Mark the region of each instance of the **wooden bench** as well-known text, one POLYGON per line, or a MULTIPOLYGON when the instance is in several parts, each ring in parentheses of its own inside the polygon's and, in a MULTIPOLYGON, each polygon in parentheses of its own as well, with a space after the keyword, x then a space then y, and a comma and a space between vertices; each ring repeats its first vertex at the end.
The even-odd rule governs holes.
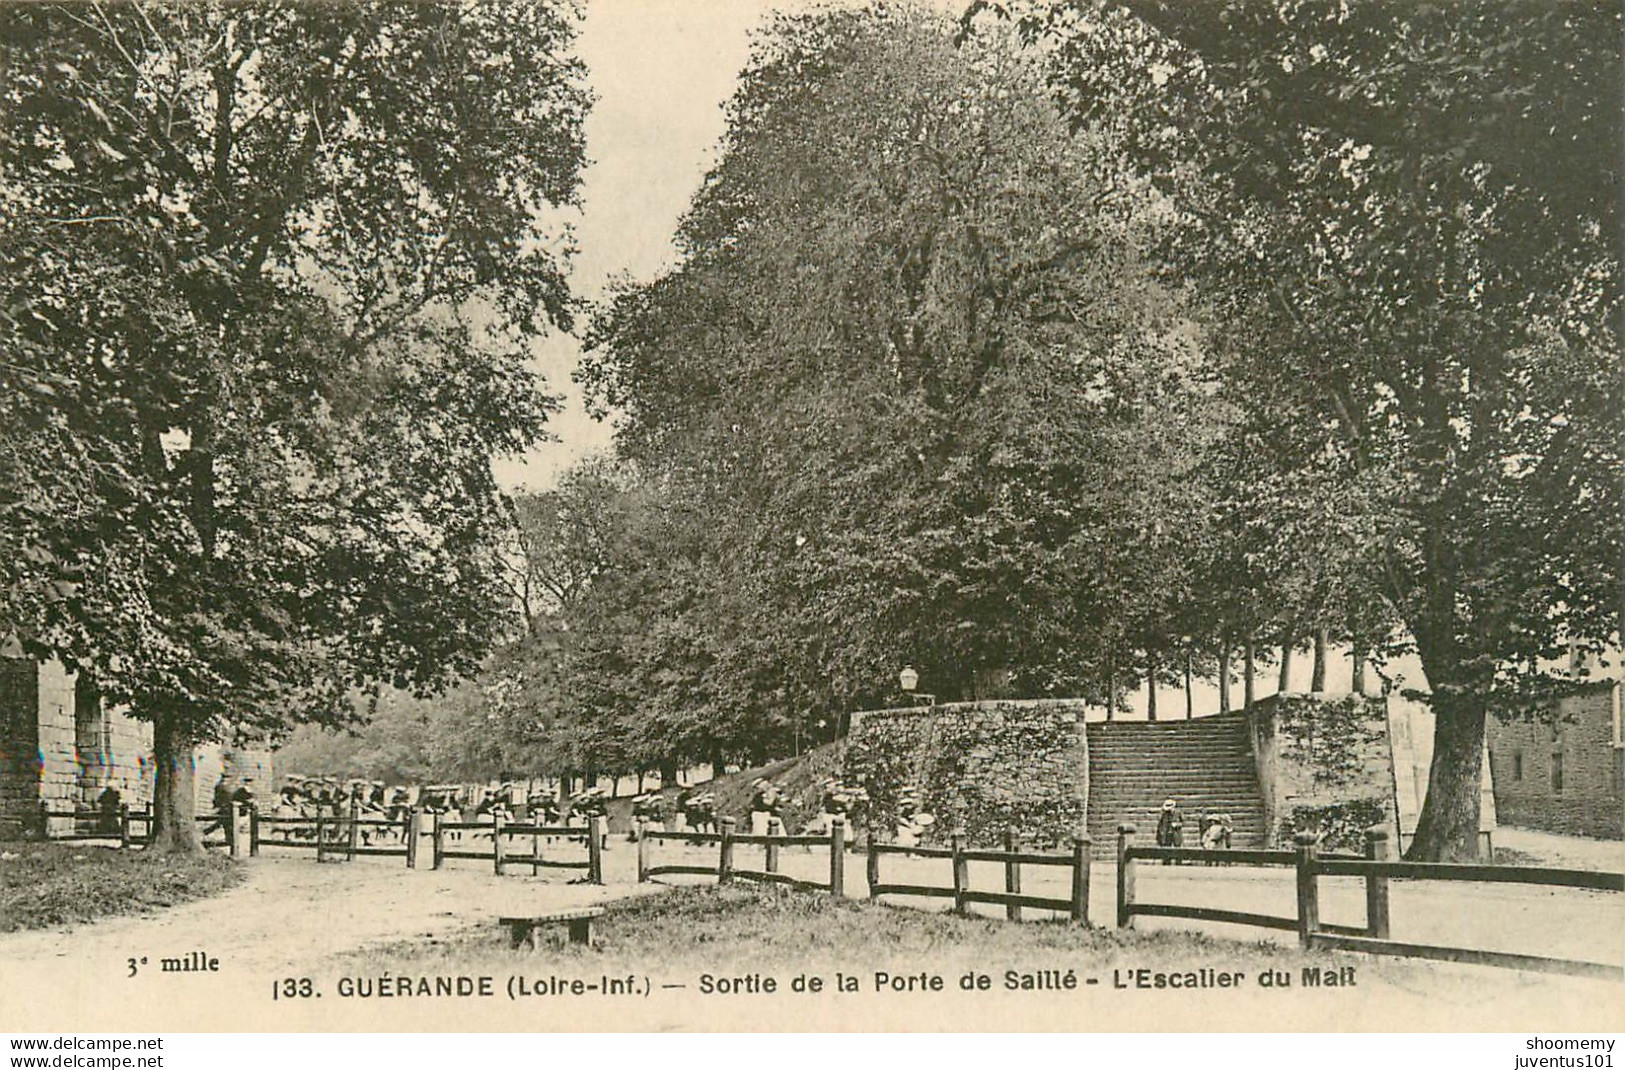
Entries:
POLYGON ((578 944, 591 945, 592 920, 605 914, 602 907, 588 907, 536 915, 512 916, 501 916, 500 922, 509 927, 513 948, 527 943, 531 949, 537 948, 537 933, 539 929, 557 924, 567 924, 569 942, 578 944))

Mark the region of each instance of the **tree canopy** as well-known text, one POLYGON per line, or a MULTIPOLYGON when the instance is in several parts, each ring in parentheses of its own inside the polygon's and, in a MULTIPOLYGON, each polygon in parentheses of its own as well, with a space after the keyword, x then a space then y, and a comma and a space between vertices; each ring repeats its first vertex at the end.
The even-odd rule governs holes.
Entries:
POLYGON ((1055 63, 1050 84, 1076 128, 1119 127, 1137 165, 1169 193, 1184 220, 1160 255, 1167 271, 1199 292, 1228 378, 1246 387, 1249 469, 1266 476, 1243 501, 1256 517, 1351 565, 1338 580, 1344 602, 1383 604, 1422 658, 1439 721, 1434 766, 1414 851, 1429 857, 1474 851, 1484 713, 1524 696, 1539 665, 1571 641, 1596 647, 1619 635, 1623 389, 1618 366, 1621 11, 1617 5, 1406 5, 1232 2, 1191 6, 1145 0, 999 6, 1055 63), (1306 486, 1320 486, 1322 507, 1304 511, 1306 486))
POLYGON ((160 838, 185 847, 193 835, 181 807, 193 741, 349 714, 348 689, 382 682, 428 689, 473 668, 505 626, 498 613, 502 506, 489 461, 536 441, 552 403, 527 366, 529 339, 572 316, 564 275, 569 235, 558 210, 572 204, 582 159, 583 69, 569 53, 576 17, 567 7, 532 3, 384 5, 30 4, 0 10, 0 146, 9 167, 0 185, 0 325, 6 353, 0 387, 22 403, 5 430, 0 620, 30 654, 61 656, 157 727, 160 838))
POLYGON ((654 282, 626 286, 593 325, 585 382, 620 420, 620 450, 695 516, 682 595, 648 603, 631 619, 684 621, 682 651, 646 652, 650 666, 730 708, 835 709, 886 700, 897 664, 915 663, 940 697, 968 695, 1000 671, 1024 692, 1111 695, 1124 679, 1168 676, 1178 659, 1227 658, 1235 641, 1344 638, 1359 650, 1414 645, 1426 669, 1439 725, 1432 785, 1414 851, 1430 858, 1473 851, 1484 715, 1526 700, 1565 643, 1605 644, 1620 612, 1621 384, 1616 356, 1620 13, 1614 6, 1274 4, 1241 0, 1196 6, 1148 0, 974 3, 951 40, 931 15, 889 5, 777 20, 742 78, 719 159, 680 231, 683 263, 654 282))

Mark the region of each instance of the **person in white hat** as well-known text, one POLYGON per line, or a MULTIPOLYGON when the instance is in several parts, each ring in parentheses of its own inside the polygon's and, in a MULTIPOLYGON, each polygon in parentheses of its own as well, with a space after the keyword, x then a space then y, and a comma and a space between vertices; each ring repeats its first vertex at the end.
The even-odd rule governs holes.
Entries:
POLYGON ((1182 833, 1183 819, 1174 799, 1164 800, 1159 816, 1156 833, 1158 846, 1167 847, 1182 847, 1182 833))
POLYGON ((749 807, 749 816, 752 835, 767 835, 770 819, 778 814, 781 803, 781 795, 776 786, 770 780, 758 777, 753 783, 754 790, 749 807))

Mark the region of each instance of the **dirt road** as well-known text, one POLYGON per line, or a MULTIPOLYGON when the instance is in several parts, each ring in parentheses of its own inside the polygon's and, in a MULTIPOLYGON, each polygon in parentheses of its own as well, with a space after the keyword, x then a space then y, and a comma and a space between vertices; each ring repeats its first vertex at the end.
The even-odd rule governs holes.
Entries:
MULTIPOLYGON (((149 915, 111 919, 88 926, 0 936, 0 1028, 115 1030, 358 1029, 369 1020, 333 998, 288 1002, 273 991, 283 979, 331 975, 339 958, 400 941, 437 941, 469 928, 494 929, 497 915, 586 905, 660 891, 663 885, 635 883, 635 847, 617 839, 606 854, 606 886, 569 884, 564 877, 493 876, 486 865, 461 859, 440 870, 408 870, 398 859, 376 858, 319 865, 307 854, 272 854, 248 862, 244 884, 218 897, 149 915), (163 973, 158 960, 192 955, 218 968, 163 973)), ((1391 891, 1395 939, 1526 952, 1614 963, 1625 962, 1625 896, 1538 887, 1396 882, 1391 891)), ((1140 900, 1214 906, 1291 917, 1295 908, 1292 870, 1140 866, 1140 900)), ((1591 1003, 1599 996, 1618 1002, 1610 986, 1472 967, 1440 966, 1437 981, 1453 978, 1470 995, 1481 990, 1591 1003)), ((1324 879, 1322 917, 1346 924, 1363 923, 1363 890, 1356 880, 1324 879)), ((1170 919, 1139 919, 1138 927, 1194 930, 1235 941, 1294 940, 1291 933, 1170 919)), ((884 875, 888 882, 948 884, 947 861, 886 856, 884 875)), ((1109 864, 1094 865, 1090 905, 1095 924, 1113 924, 1116 876, 1109 864)), ((828 876, 828 852, 787 848, 780 853, 783 871, 812 880, 828 876)), ((1025 872, 1024 891, 1063 899, 1068 894, 1068 870, 1031 868, 1025 872)), ((712 864, 716 851, 669 844, 657 848, 659 861, 712 864)), ((979 862, 970 866, 972 887, 1002 890, 1002 867, 979 862)), ((846 858, 847 895, 865 896, 863 855, 846 858)), ((459 1028, 450 1006, 421 1021, 422 1028, 459 1028)), ((739 847, 736 866, 757 868, 760 848, 739 847)), ((897 905, 944 910, 945 900, 896 900, 897 905)), ((509 1028, 553 1028, 553 1024, 513 1022, 509 1028)), ((1425 999, 1437 986, 1428 980, 1414 994, 1425 999)), ((975 908, 995 916, 1000 908, 975 908)))

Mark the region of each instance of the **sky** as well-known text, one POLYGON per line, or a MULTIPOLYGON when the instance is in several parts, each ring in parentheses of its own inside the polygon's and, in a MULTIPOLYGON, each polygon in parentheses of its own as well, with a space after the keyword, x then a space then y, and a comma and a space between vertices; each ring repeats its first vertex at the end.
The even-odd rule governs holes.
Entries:
MULTIPOLYGON (((585 126, 589 163, 582 177, 582 211, 576 227, 579 250, 570 273, 575 294, 597 300, 609 280, 621 272, 646 281, 674 262, 672 237, 679 219, 712 162, 725 126, 723 108, 748 57, 750 33, 771 9, 766 0, 589 0, 577 50, 589 69, 589 82, 597 97, 585 126)), ((500 459, 495 470, 504 486, 546 489, 559 473, 584 456, 610 448, 611 428, 588 417, 570 374, 581 353, 576 338, 557 334, 539 343, 537 365, 552 392, 564 394, 564 409, 548 425, 558 441, 547 443, 521 458, 500 459)))

